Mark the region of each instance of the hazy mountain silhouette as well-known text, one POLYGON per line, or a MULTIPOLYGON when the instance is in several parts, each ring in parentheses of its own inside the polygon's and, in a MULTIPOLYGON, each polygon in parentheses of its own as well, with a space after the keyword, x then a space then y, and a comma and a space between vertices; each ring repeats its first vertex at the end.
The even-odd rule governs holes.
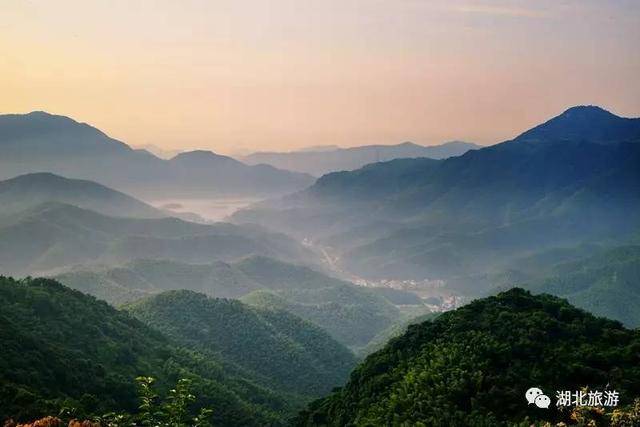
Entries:
POLYGON ((336 145, 316 145, 314 146, 305 147, 295 150, 292 151, 297 152, 316 152, 331 151, 336 150, 342 148, 336 145))
POLYGON ((550 293, 568 299, 572 304, 598 315, 621 321, 630 328, 637 328, 640 324, 640 286, 640 245, 619 247, 602 251, 596 254, 577 261, 561 263, 554 265, 550 272, 538 279, 530 282, 525 286, 529 289, 536 292, 550 293))
POLYGON ((84 123, 77 122, 67 117, 54 115, 43 112, 33 112, 28 114, 12 114, 0 116, 0 179, 6 179, 23 174, 37 172, 50 172, 73 178, 87 179, 138 195, 169 197, 176 196, 187 197, 197 195, 240 194, 247 195, 281 194, 301 189, 313 182, 313 178, 307 175, 261 166, 250 166, 210 152, 200 152, 182 153, 170 160, 163 160, 144 150, 134 150, 127 145, 108 136, 99 130, 84 123), (221 158, 230 160, 220 163, 221 158))
POLYGON ((577 106, 568 109, 560 115, 519 135, 515 140, 522 141, 570 141, 579 142, 584 141, 600 143, 619 142, 640 142, 640 119, 618 117, 608 111, 596 106, 577 106))
POLYGON ((35 173, 20 176, 4 181, 0 181, 0 215, 13 214, 46 202, 60 202, 95 211, 106 215, 127 217, 154 218, 166 217, 168 214, 147 204, 127 195, 91 181, 83 180, 69 179, 49 173, 35 173))
POLYGON ((347 285, 355 286, 349 283, 304 266, 296 265, 262 256, 253 255, 234 262, 217 261, 204 264, 197 264, 161 259, 138 259, 120 265, 102 266, 79 266, 54 278, 71 287, 94 295, 113 304, 120 304, 163 291, 185 289, 203 293, 217 298, 237 298, 259 289, 271 291, 316 289, 347 285))
POLYGON ((311 237, 333 248, 343 265, 356 274, 378 278, 457 278, 481 274, 524 252, 559 246, 574 246, 585 242, 602 240, 623 241, 639 231, 640 221, 640 119, 623 119, 595 107, 576 107, 568 110, 554 119, 523 134, 516 139, 442 160, 420 159, 402 159, 368 166, 356 171, 327 174, 304 192, 239 212, 234 217, 239 221, 257 222, 304 237, 311 237))
POLYGON ((172 158, 186 150, 168 149, 164 149, 153 144, 145 144, 141 145, 132 147, 136 150, 143 150, 148 152, 159 158, 167 160, 172 158))
POLYGON ((408 158, 425 157, 440 159, 460 155, 468 151, 480 148, 477 144, 458 141, 452 141, 440 145, 430 146, 423 146, 407 142, 395 145, 375 145, 347 148, 326 148, 314 150, 310 149, 285 153, 266 152, 252 154, 243 158, 244 161, 250 164, 266 163, 280 168, 307 173, 317 176, 336 171, 351 170, 357 169, 367 164, 391 160, 399 158, 408 158))
POLYGON ((216 260, 229 261, 256 254, 300 262, 306 262, 313 258, 311 252, 289 237, 254 227, 220 223, 208 225, 188 222, 174 218, 140 219, 107 216, 73 206, 57 203, 46 203, 0 220, 0 274, 22 275, 67 268, 79 264, 118 264, 141 258, 166 259, 192 263, 208 263, 216 260))

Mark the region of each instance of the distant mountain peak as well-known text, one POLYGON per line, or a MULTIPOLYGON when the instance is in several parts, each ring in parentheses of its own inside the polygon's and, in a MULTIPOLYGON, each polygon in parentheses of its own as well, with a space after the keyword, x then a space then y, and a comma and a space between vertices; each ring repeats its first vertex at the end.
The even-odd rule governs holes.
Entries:
POLYGON ((73 125, 89 128, 97 132, 106 136, 103 132, 96 128, 88 124, 83 122, 79 122, 68 116, 50 113, 46 111, 40 110, 36 110, 25 114, 16 114, 12 116, 21 117, 19 116, 29 119, 33 119, 44 122, 73 125))
POLYGON ((601 107, 594 105, 581 105, 577 106, 571 107, 566 110, 560 115, 555 118, 559 119, 563 119, 568 120, 586 118, 602 117, 613 118, 620 118, 620 117, 601 107))
POLYGON ((14 114, 17 116, 21 115, 33 117, 59 118, 68 119, 66 120, 76 121, 67 116, 56 114, 50 113, 46 111, 42 110, 35 110, 25 114, 14 114))
POLYGON ((559 115, 519 135, 515 140, 524 141, 586 141, 599 143, 640 141, 640 118, 624 118, 616 115, 601 107, 593 105, 583 105, 569 108, 559 115))
POLYGON ((219 163, 222 162, 226 162, 241 163, 236 160, 230 157, 222 155, 217 154, 211 151, 205 150, 194 150, 183 152, 178 154, 169 161, 174 162, 183 163, 210 164, 213 162, 219 163))

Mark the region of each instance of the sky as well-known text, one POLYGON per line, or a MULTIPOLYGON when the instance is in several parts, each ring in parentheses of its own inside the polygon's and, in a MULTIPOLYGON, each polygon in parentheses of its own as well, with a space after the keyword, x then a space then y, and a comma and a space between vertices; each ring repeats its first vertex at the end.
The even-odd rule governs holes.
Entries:
POLYGON ((218 152, 283 151, 324 144, 347 146, 400 143, 406 141, 429 145, 456 139, 488 144, 506 140, 574 105, 596 104, 622 116, 640 116, 640 0, 534 0, 530 1, 384 0, 184 0, 178 1, 104 0, 3 0, 0 15, 0 113, 22 113, 40 109, 92 124, 113 137, 135 146, 150 144, 167 149, 210 149, 218 152))

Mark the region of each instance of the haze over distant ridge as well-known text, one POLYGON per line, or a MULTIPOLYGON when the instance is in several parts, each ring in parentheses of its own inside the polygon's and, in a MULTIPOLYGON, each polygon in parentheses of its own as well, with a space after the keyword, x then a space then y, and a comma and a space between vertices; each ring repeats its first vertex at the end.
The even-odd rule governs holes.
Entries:
POLYGON ((461 141, 451 141, 439 145, 425 146, 419 145, 409 142, 393 145, 370 145, 347 148, 342 148, 334 146, 319 146, 297 151, 283 153, 271 152, 260 152, 243 157, 242 160, 249 164, 256 164, 265 163, 276 167, 318 176, 331 172, 357 169, 367 164, 402 158, 426 157, 438 159, 461 155, 470 150, 481 148, 479 145, 461 141))

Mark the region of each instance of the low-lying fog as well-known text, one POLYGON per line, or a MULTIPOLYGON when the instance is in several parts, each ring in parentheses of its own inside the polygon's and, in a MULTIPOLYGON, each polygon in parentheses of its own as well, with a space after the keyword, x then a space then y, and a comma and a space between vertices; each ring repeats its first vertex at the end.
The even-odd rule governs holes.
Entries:
POLYGON ((203 199, 199 198, 175 199, 158 199, 149 201, 149 203, 158 208, 168 211, 178 213, 193 213, 198 215, 208 221, 221 221, 238 210, 261 200, 260 198, 237 197, 220 197, 218 198, 207 198, 203 199))

